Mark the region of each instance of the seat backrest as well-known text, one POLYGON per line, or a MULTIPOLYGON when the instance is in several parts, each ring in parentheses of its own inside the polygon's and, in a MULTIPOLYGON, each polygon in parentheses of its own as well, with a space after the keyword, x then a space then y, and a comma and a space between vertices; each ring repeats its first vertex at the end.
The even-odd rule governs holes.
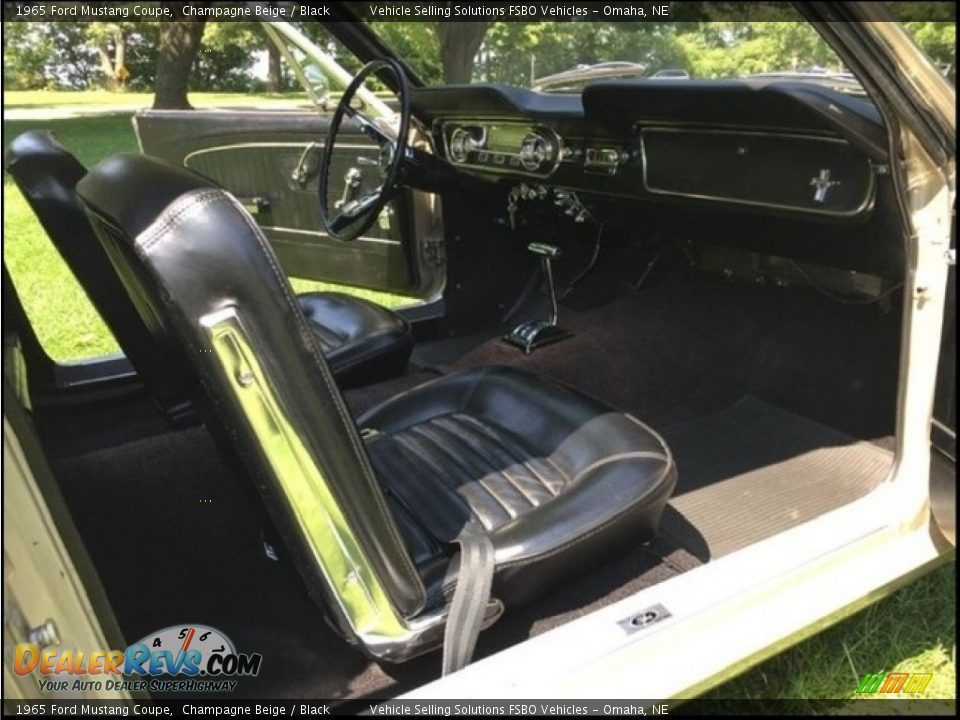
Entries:
MULTIPOLYGON (((29 131, 14 139, 4 156, 5 168, 13 178, 47 234, 140 375, 149 386, 162 410, 173 420, 179 420, 191 412, 183 364, 172 361, 154 327, 146 324, 132 305, 128 293, 103 247, 98 241, 87 216, 76 195, 76 185, 86 174, 86 168, 48 131, 29 131)), ((72 308, 62 308, 63 313, 70 313, 72 308)))
POLYGON ((383 640, 404 631, 401 626, 424 608, 425 591, 375 479, 362 440, 273 251, 248 213, 225 191, 197 183, 191 174, 142 155, 117 155, 99 164, 78 184, 78 195, 145 322, 158 324, 179 347, 201 391, 197 398, 214 431, 241 459, 272 513, 293 559, 314 596, 324 602, 345 632, 383 640))

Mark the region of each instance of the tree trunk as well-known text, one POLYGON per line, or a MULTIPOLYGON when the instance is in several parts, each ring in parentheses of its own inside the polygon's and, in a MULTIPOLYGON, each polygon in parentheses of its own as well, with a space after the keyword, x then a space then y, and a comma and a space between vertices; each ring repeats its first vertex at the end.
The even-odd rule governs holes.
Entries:
POLYGON ((435 23, 434 28, 439 40, 440 54, 445 83, 470 83, 475 57, 481 45, 490 23, 486 22, 450 22, 448 23, 435 23))
POLYGON ((160 23, 159 49, 155 85, 154 109, 192 109, 187 97, 190 72, 198 51, 206 22, 170 22, 160 23))
POLYGON ((114 38, 115 44, 115 55, 114 66, 117 71, 119 68, 125 66, 126 42, 126 31, 118 30, 115 34, 114 38))
POLYGON ((114 38, 115 46, 114 71, 114 77, 118 86, 123 87, 127 85, 129 74, 125 66, 127 32, 123 30, 118 30, 115 34, 114 38))
POLYGON ((268 45, 268 68, 267 91, 273 93, 277 93, 282 91, 282 77, 281 58, 279 50, 271 40, 268 45))
POLYGON ((112 90, 115 85, 115 73, 109 50, 106 43, 99 43, 95 46, 100 60, 101 68, 105 76, 105 80, 106 88, 112 90))

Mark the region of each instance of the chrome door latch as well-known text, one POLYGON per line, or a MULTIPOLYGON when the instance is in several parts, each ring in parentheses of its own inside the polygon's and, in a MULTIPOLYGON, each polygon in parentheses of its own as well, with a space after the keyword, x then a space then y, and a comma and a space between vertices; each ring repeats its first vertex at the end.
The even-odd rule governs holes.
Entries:
POLYGON ((299 187, 304 188, 308 183, 317 173, 319 169, 319 154, 318 150, 322 150, 321 146, 316 142, 310 142, 302 152, 292 173, 291 178, 299 187))
POLYGON ((351 167, 346 172, 344 176, 344 187, 342 197, 334 203, 334 209, 341 210, 354 199, 360 187, 362 180, 362 172, 355 167, 351 167))
POLYGON ((27 634, 28 642, 42 649, 53 646, 60 645, 61 641, 58 628, 54 620, 49 618, 40 625, 30 628, 27 634))

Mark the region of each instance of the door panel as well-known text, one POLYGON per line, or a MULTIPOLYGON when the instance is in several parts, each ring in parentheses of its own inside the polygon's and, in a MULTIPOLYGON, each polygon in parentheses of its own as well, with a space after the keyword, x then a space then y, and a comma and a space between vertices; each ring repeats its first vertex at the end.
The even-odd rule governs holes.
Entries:
MULTIPOLYGON (((316 112, 241 110, 237 111, 146 111, 133 118, 142 151, 196 171, 230 191, 246 206, 269 239, 288 275, 423 297, 435 291, 437 269, 419 261, 424 256, 411 219, 410 196, 402 196, 387 208, 365 236, 348 243, 331 239, 321 228, 317 207, 317 177, 299 183, 294 175, 306 151, 306 166, 316 168, 330 122, 316 112)), ((332 186, 339 196, 346 172, 353 167, 361 172, 361 192, 377 186, 377 169, 357 159, 376 160, 378 147, 346 123, 342 129, 331 167, 332 186)))

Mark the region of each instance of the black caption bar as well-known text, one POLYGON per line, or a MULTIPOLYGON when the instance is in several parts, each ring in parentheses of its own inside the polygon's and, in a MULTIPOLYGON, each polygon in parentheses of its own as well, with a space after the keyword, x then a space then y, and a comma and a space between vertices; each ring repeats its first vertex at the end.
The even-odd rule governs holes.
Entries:
MULTIPOLYGON (((802 21, 801 17, 790 2, 603 2, 592 0, 581 2, 532 1, 456 2, 389 0, 373 0, 354 2, 288 2, 261 0, 249 2, 235 1, 156 2, 132 0, 69 2, 4 0, 3 21, 37 21, 66 20, 89 22, 132 20, 153 21, 315 21, 344 19, 343 6, 347 7, 350 14, 365 21, 396 22, 492 21, 503 22, 563 21, 648 22, 747 21, 802 21)), ((929 6, 936 6, 944 21, 956 21, 956 6, 952 3, 911 2, 898 4, 897 20, 929 19, 929 6)))
POLYGON ((241 716, 276 717, 314 717, 349 714, 390 717, 405 716, 442 717, 461 716, 586 716, 655 717, 673 715, 697 716, 736 715, 816 715, 840 712, 858 713, 858 705, 880 703, 888 713, 900 715, 956 716, 956 700, 895 699, 891 700, 693 700, 682 702, 665 702, 642 700, 403 700, 300 700, 294 701, 200 699, 196 700, 156 700, 145 702, 62 700, 50 701, 4 700, 4 716, 100 716, 107 715, 156 717, 175 716, 236 717, 241 716))

